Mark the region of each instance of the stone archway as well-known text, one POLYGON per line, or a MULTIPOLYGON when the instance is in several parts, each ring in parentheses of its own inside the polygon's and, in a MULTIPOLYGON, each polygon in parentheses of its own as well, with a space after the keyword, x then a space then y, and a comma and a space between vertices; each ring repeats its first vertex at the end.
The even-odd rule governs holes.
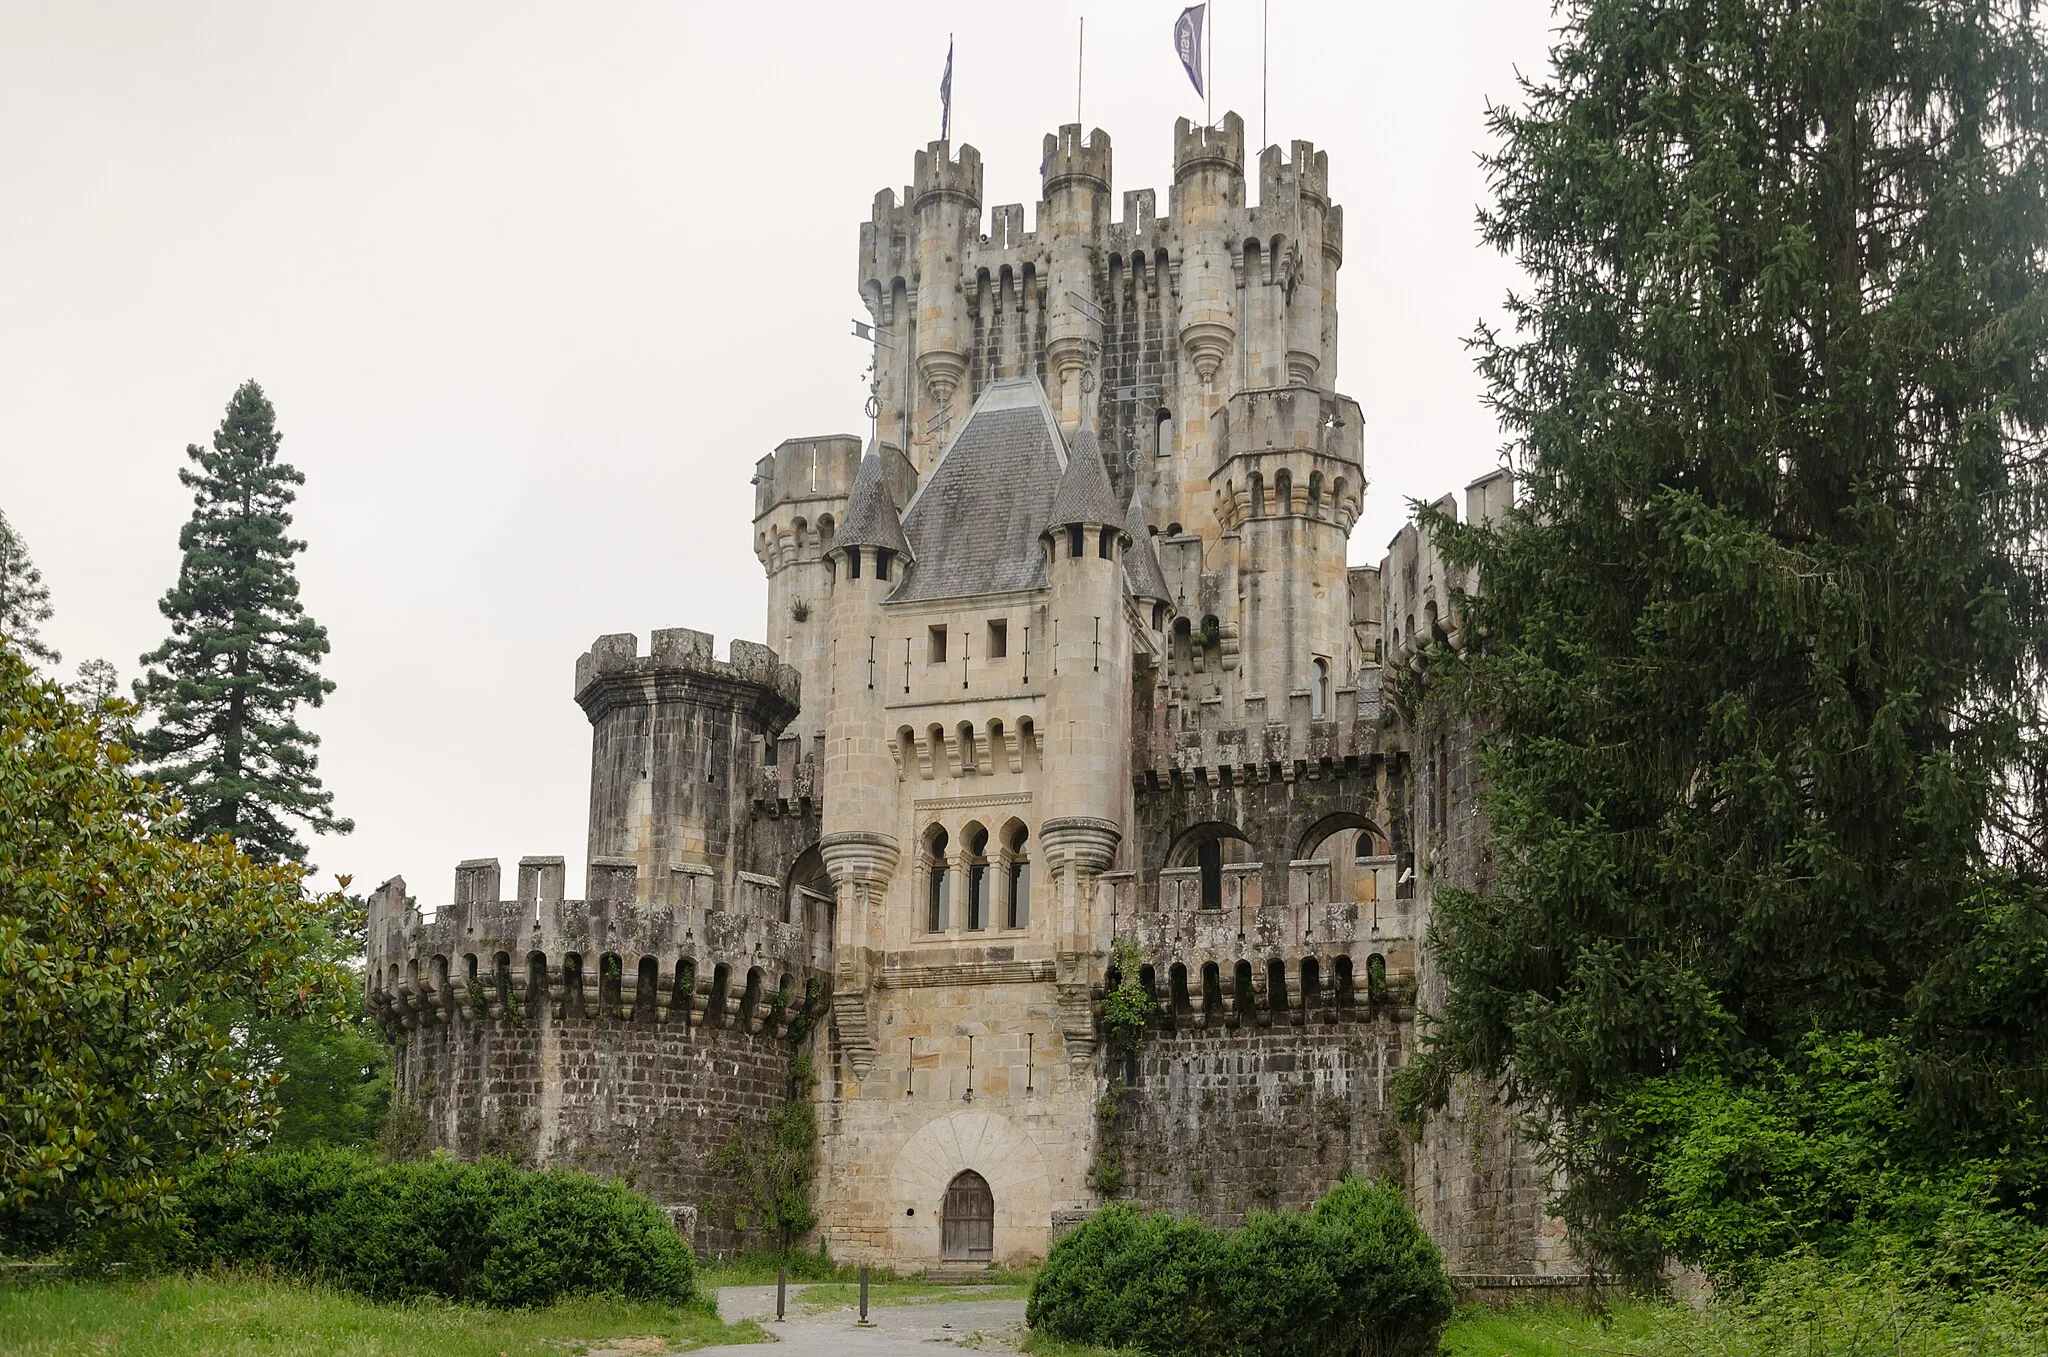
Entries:
POLYGON ((1035 1140, 1007 1117, 991 1111, 959 1110, 931 1120, 914 1132, 899 1151, 891 1171, 889 1212, 893 1261, 900 1265, 939 1264, 945 1252, 942 1228, 948 1192, 963 1173, 971 1172, 982 1180, 991 1197, 989 1257, 1004 1263, 1044 1257, 1050 1245, 1052 1204, 1045 1160, 1035 1140))
POLYGON ((948 1185, 941 1214, 942 1260, 948 1262, 991 1262, 993 1251, 994 1203, 991 1190, 983 1176, 970 1169, 958 1173, 948 1185))

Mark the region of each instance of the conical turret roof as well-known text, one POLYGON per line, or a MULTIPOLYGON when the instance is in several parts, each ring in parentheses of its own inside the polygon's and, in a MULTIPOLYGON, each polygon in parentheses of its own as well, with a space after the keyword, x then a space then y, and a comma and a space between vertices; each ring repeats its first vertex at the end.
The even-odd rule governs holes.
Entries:
POLYGON ((912 554, 898 511, 888 488, 878 448, 872 441, 863 457, 850 492, 847 512, 834 538, 833 547, 874 547, 890 550, 910 559, 912 554))
POLYGON ((1083 428, 1077 435, 1069 451, 1067 465, 1055 495, 1049 518, 1052 527, 1085 522, 1123 527, 1125 517, 1117 503, 1102 460, 1096 436, 1092 429, 1083 428))
POLYGON ((1144 515, 1139 484, 1134 474, 1131 499, 1125 517, 1125 527, 1132 544, 1125 553, 1124 564, 1129 591, 1134 597, 1171 603, 1172 597, 1156 553, 1144 515))

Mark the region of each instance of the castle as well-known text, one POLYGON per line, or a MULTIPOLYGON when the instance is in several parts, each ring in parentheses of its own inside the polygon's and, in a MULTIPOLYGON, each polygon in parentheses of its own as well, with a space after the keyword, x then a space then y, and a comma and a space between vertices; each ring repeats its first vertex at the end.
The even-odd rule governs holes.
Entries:
MULTIPOLYGON (((1150 189, 1112 197, 1110 138, 1070 124, 1047 138, 1033 232, 1019 204, 983 209, 979 153, 938 141, 916 155, 913 184, 878 194, 859 240, 859 289, 878 337, 872 437, 791 438, 757 463, 755 548, 768 577, 767 647, 676 629, 599 638, 575 666, 575 697, 593 723, 587 900, 565 900, 562 857, 523 858, 508 892, 496 860, 462 862, 450 901, 423 915, 396 878, 371 899, 367 1002, 395 1043, 399 1088, 443 1147, 619 1174, 670 1207, 703 1249, 741 1242, 720 1155, 752 1140, 795 1089, 799 1056, 816 1072, 818 1228, 835 1257, 917 1269, 1041 1258, 1058 1230, 1112 1197, 1235 1224, 1249 1208, 1305 1205, 1348 1171, 1397 1176, 1455 1271, 1515 1279, 1562 1275, 1573 1265, 1509 1108, 1470 1088, 1414 1137, 1394 1124, 1389 1087, 1437 987, 1424 946, 1433 888, 1486 874, 1469 730, 1422 710, 1425 647, 1460 644, 1457 577, 1410 526, 1379 567, 1347 567, 1346 542, 1366 492, 1360 407, 1335 391, 1343 210, 1329 200, 1327 156, 1304 141, 1260 153, 1256 204, 1248 204, 1241 119, 1178 124, 1165 214, 1150 189), (1099 1022, 1116 940, 1134 942, 1153 1020, 1135 1055, 1107 1046, 1099 1022)), ((1500 513, 1513 492, 1503 472, 1467 489, 1468 516, 1500 513)))

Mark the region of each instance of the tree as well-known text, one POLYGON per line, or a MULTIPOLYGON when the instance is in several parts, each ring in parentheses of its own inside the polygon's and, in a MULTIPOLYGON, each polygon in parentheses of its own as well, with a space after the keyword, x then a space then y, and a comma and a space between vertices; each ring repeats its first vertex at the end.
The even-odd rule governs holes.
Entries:
POLYGON ((169 794, 129 774, 130 754, 53 683, 38 679, 14 647, 0 644, 0 872, 0 1248, 45 1249, 103 1224, 151 1218, 194 1166, 259 1142, 276 1117, 276 1080, 236 1070, 223 1012, 247 1012, 266 1020, 341 1021, 356 983, 321 951, 330 918, 349 918, 345 899, 306 900, 301 866, 255 862, 224 836, 194 843, 169 794))
POLYGON ((26 544, 0 511, 0 636, 12 641, 27 655, 46 664, 55 664, 62 657, 40 639, 39 626, 53 616, 47 587, 29 555, 26 544))
POLYGON ((1526 109, 1496 109, 1485 239, 1520 262, 1530 283, 1510 304, 1514 333, 1481 332, 1475 347, 1526 498, 1503 523, 1469 528, 1425 515, 1446 555, 1479 571, 1468 654, 1429 657, 1432 696, 1479 718, 1497 879, 1485 894, 1437 890, 1435 936, 1448 990, 1428 1052, 1403 1078, 1409 1106, 1441 1096, 1455 1070, 1503 1077, 1548 1126, 1569 1186, 1560 1204, 1586 1243, 1623 1265, 1651 1268, 1669 1242, 1640 1222, 1670 1140, 1640 1100, 1659 1079, 1704 1078, 1737 1090, 1794 1058, 1816 1031, 1903 1040, 1895 1095, 1916 1110, 1888 1152, 2012 1156, 2033 1166, 2000 1179, 2009 1206, 2042 1188, 2043 1028, 2015 1016, 1940 1009, 1998 956, 2015 962, 2021 1014, 2042 1013, 2043 662, 2048 646, 2048 364, 2048 57, 2026 0, 1570 0, 1547 81, 1525 84, 1526 109))
POLYGON ((237 388, 209 449, 188 445, 187 455, 198 469, 180 469, 180 482, 195 491, 193 513, 180 534, 182 561, 178 580, 158 605, 171 624, 171 637, 140 661, 149 667, 135 691, 155 722, 138 737, 139 752, 152 772, 183 795, 194 835, 227 834, 255 858, 302 861, 306 852, 287 820, 324 833, 347 834, 353 823, 332 814, 332 797, 316 776, 318 738, 297 723, 299 706, 319 707, 334 687, 315 667, 330 648, 325 630, 303 612, 293 559, 306 545, 286 535, 301 473, 280 459, 274 409, 253 380, 237 388))

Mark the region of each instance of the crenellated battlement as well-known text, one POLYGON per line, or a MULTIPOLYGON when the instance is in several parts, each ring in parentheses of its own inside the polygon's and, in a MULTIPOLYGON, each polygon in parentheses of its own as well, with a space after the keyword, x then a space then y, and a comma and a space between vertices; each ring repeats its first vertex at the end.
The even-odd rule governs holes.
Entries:
POLYGON ((957 159, 951 157, 949 141, 936 141, 916 153, 911 202, 914 210, 921 213, 931 204, 941 201, 958 202, 978 212, 982 199, 983 169, 979 151, 970 145, 961 145, 957 159))
MULTIPOLYGON (((404 879, 395 877, 372 895, 365 988, 371 1012, 386 1027, 405 1028, 498 1020, 601 1018, 720 1027, 780 1035, 823 1014, 832 969, 829 912, 807 891, 788 899, 776 881, 743 873, 727 884, 702 871, 684 872, 666 901, 635 902, 631 864, 593 863, 591 900, 564 900, 557 894, 496 900, 497 860, 471 860, 457 869, 456 898, 429 916, 405 902, 404 879)), ((559 872, 561 859, 527 859, 540 892, 548 889, 548 866, 559 872)))
POLYGON ((1236 176, 1242 176, 1244 157, 1244 131, 1242 118, 1233 111, 1226 111, 1219 125, 1199 126, 1184 117, 1176 121, 1174 139, 1174 162, 1176 183, 1203 169, 1219 169, 1236 176))
MULTIPOLYGON (((1460 597, 1477 591, 1478 582, 1474 574, 1444 561, 1429 538, 1411 522, 1392 539, 1382 571, 1387 666, 1421 669, 1428 646, 1437 642, 1459 652, 1468 644, 1460 597)), ((1488 523, 1504 516, 1513 507, 1514 489, 1512 474, 1504 469, 1472 482, 1466 489, 1465 523, 1488 523)), ((1431 506, 1456 519, 1459 506, 1455 495, 1446 495, 1431 506)))
POLYGON ((1225 721, 1223 698, 1211 697, 1192 702, 1171 698, 1152 707, 1149 720, 1133 730, 1132 776, 1144 788, 1202 782, 1214 787, 1333 777, 1379 756, 1382 750, 1379 672, 1367 669, 1359 674, 1356 686, 1336 688, 1328 716, 1314 717, 1312 694, 1302 690, 1274 697, 1253 692, 1242 699, 1243 719, 1225 721))
POLYGON ((1297 140, 1291 144, 1292 158, 1284 156, 1278 144, 1264 148, 1260 156, 1260 208, 1299 201, 1320 209, 1329 207, 1328 168, 1328 153, 1316 150, 1311 142, 1297 140))
POLYGON ((783 720, 794 714, 800 695, 800 678, 795 669, 780 663, 775 651, 764 645, 735 638, 730 644, 728 660, 715 659, 713 635, 687 628, 666 628, 651 632, 649 654, 639 655, 636 633, 611 634, 599 637, 576 662, 575 699, 592 713, 601 687, 627 680, 649 680, 665 675, 692 676, 763 689, 766 696, 787 705, 783 720))
POLYGON ((1231 395, 1220 416, 1216 440, 1218 467, 1235 457, 1267 451, 1299 451, 1363 467, 1363 417, 1357 402, 1349 397, 1329 394, 1315 387, 1296 385, 1241 390, 1231 395))
POLYGON ((1107 195, 1112 181, 1111 138, 1102 128, 1094 128, 1084 143, 1082 136, 1082 127, 1079 123, 1062 125, 1056 133, 1049 133, 1044 137, 1043 172, 1043 192, 1048 200, 1059 190, 1079 183, 1107 195))

